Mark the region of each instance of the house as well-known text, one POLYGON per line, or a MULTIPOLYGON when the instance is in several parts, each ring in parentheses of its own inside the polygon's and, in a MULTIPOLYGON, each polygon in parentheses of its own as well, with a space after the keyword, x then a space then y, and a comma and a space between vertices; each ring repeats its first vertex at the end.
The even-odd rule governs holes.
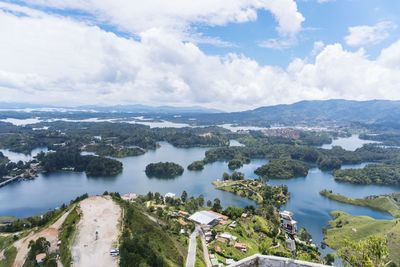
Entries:
POLYGON ((217 237, 225 239, 229 241, 236 241, 237 239, 237 237, 232 235, 228 233, 223 233, 221 234, 217 237))
POLYGON ((133 200, 137 198, 137 194, 133 193, 126 193, 128 194, 124 194, 122 197, 122 199, 126 201, 129 201, 133 200))
POLYGON ((228 226, 231 228, 236 228, 237 224, 237 223, 238 222, 234 221, 228 226))
POLYGON ((189 216, 189 213, 184 211, 179 210, 178 213, 178 215, 185 218, 189 216))
POLYGON ((297 222, 291 217, 293 217, 293 213, 289 211, 282 211, 284 212, 280 212, 281 224, 282 229, 288 233, 289 234, 293 235, 297 234, 297 222))
POLYGON ((35 258, 36 259, 36 263, 38 264, 42 264, 46 258, 47 256, 47 254, 45 253, 39 253, 41 254, 37 254, 35 258))
POLYGON ((221 216, 218 215, 218 214, 208 211, 198 211, 190 216, 189 219, 190 220, 198 224, 203 225, 213 226, 219 223, 220 220, 222 220, 221 216))
POLYGON ((167 198, 175 198, 176 196, 176 194, 169 192, 167 193, 166 193, 164 197, 167 198))
POLYGON ((234 245, 235 248, 243 252, 247 252, 247 245, 242 243, 236 242, 234 245))

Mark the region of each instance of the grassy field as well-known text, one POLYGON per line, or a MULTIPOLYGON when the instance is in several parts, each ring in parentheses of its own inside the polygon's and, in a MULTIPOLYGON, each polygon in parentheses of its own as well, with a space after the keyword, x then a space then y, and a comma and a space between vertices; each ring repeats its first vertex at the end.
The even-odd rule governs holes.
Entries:
POLYGON ((325 190, 320 192, 320 194, 332 200, 344 203, 361 206, 365 206, 377 210, 384 211, 389 213, 396 218, 400 218, 400 193, 396 193, 388 195, 374 196, 369 197, 360 199, 351 198, 325 190))
POLYGON ((364 216, 353 216, 343 212, 337 211, 331 213, 335 220, 330 221, 331 228, 327 229, 325 237, 325 241, 331 248, 337 249, 343 246, 346 239, 350 241, 358 241, 367 238, 368 236, 377 235, 385 236, 388 240, 389 254, 390 259, 394 261, 398 265, 400 265, 400 219, 388 220, 376 220, 370 217, 364 216))

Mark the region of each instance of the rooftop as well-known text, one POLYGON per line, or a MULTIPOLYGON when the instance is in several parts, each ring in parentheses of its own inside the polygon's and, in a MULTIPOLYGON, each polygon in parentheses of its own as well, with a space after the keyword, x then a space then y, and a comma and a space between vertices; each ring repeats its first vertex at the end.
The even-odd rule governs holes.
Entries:
POLYGON ((197 223, 205 225, 211 224, 211 223, 219 218, 220 218, 220 216, 214 213, 207 211, 198 211, 189 217, 189 219, 197 223))
POLYGON ((255 254, 255 255, 248 257, 228 266, 231 267, 254 267, 252 266, 259 267, 329 267, 325 265, 314 263, 297 260, 286 258, 274 256, 269 256, 265 255, 255 254))

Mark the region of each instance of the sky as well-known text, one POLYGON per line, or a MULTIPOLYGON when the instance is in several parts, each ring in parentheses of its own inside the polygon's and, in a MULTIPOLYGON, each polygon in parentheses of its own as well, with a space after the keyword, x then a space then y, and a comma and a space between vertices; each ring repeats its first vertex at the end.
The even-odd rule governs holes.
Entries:
POLYGON ((170 0, 0 0, 0 102, 20 102, 69 106, 86 105, 143 104, 152 105, 201 106, 229 111, 245 110, 261 106, 292 103, 303 100, 343 99, 361 100, 380 99, 400 100, 400 2, 396 0, 170 0))

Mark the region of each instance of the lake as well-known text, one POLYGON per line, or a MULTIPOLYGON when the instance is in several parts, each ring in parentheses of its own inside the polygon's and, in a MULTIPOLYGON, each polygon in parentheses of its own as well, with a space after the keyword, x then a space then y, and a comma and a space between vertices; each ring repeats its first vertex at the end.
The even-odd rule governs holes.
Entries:
MULTIPOLYGON (((165 142, 160 142, 161 147, 140 156, 120 159, 124 165, 123 173, 114 177, 87 177, 85 173, 67 172, 57 172, 49 174, 40 174, 35 180, 12 183, 0 189, 0 216, 7 215, 21 217, 39 214, 68 202, 72 199, 85 193, 93 194, 101 194, 105 191, 125 193, 132 192, 140 194, 145 194, 150 191, 164 194, 170 192, 180 196, 183 190, 187 191, 189 195, 197 196, 203 194, 206 200, 212 200, 218 197, 224 206, 235 205, 243 207, 255 203, 227 192, 215 190, 211 182, 222 177, 223 172, 230 172, 225 161, 206 165, 202 172, 190 172, 186 168, 192 161, 202 159, 207 148, 177 148, 165 142), (147 177, 144 172, 146 165, 150 163, 160 161, 173 161, 185 167, 185 172, 181 177, 166 180, 147 177)), ((334 210, 342 210, 354 215, 367 215, 377 219, 387 219, 392 218, 388 214, 361 207, 338 203, 322 197, 318 193, 323 189, 328 189, 338 193, 354 197, 363 197, 368 195, 389 193, 398 191, 399 188, 387 186, 363 185, 355 185, 336 182, 330 172, 324 172, 316 168, 312 168, 307 176, 286 180, 272 180, 267 183, 274 185, 286 184, 291 195, 289 202, 282 208, 294 212, 294 219, 298 221, 300 227, 304 226, 312 235, 315 242, 318 246, 323 239, 322 230, 331 219, 330 212, 334 210)), ((239 169, 249 178, 256 178, 253 172, 258 167, 266 163, 267 159, 256 159, 239 169)), ((345 168, 362 168, 365 164, 343 166, 345 168)), ((236 141, 231 141, 231 145, 241 145, 236 141)), ((345 150, 353 147, 344 146, 345 150)), ((323 254, 331 250, 327 249, 323 254)))
POLYGON ((333 140, 331 144, 325 144, 321 146, 321 148, 326 149, 330 149, 334 146, 339 146, 346 150, 353 151, 354 151, 358 148, 362 147, 365 144, 378 143, 380 142, 370 140, 366 140, 360 139, 358 135, 353 134, 352 136, 348 137, 341 137, 333 140))

